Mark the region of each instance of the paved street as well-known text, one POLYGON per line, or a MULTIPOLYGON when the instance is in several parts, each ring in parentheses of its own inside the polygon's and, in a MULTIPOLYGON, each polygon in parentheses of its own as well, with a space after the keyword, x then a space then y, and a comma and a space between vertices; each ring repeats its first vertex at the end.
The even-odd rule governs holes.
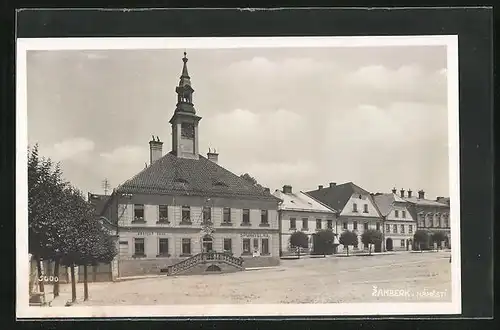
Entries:
MULTIPOLYGON (((280 267, 219 275, 209 275, 147 278, 113 283, 89 283, 90 301, 83 303, 83 284, 78 285, 78 304, 88 305, 211 304, 257 303, 338 303, 383 301, 388 302, 409 301, 436 302, 451 301, 451 265, 449 261, 449 252, 412 253, 406 252, 387 255, 319 258, 306 258, 298 260, 283 260, 280 267), (429 292, 435 292, 434 297, 424 296, 429 292)), ((62 294, 52 305, 61 307, 70 296, 70 285, 65 284, 61 286, 62 294)))

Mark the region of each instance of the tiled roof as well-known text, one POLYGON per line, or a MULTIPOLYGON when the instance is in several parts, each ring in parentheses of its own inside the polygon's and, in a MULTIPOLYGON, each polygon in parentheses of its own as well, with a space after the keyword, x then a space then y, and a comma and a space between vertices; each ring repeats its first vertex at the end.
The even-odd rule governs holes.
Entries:
POLYGON ((111 196, 107 195, 97 194, 88 193, 89 201, 95 208, 95 213, 100 216, 108 204, 106 203, 110 200, 111 196))
POLYGON ((292 210, 313 212, 328 213, 335 213, 335 211, 327 207, 313 198, 307 195, 301 191, 297 193, 285 193, 277 189, 273 195, 280 199, 284 202, 280 205, 280 209, 285 210, 292 210))
POLYGON ((373 198, 368 191, 365 190, 351 182, 342 184, 333 186, 334 187, 328 187, 317 190, 306 192, 309 196, 320 201, 333 209, 341 211, 349 200, 353 194, 367 195, 370 200, 375 204, 373 198))
POLYGON ((390 212, 394 203, 407 203, 406 201, 396 194, 390 193, 386 194, 382 194, 374 195, 374 200, 378 209, 383 216, 387 216, 390 212))
POLYGON ((418 205, 427 206, 432 206, 449 207, 449 205, 444 203, 441 203, 436 201, 424 199, 420 199, 417 197, 405 197, 404 199, 408 202, 418 205))
POLYGON ((198 159, 189 159, 176 157, 173 153, 168 153, 130 179, 126 181, 116 189, 117 193, 132 193, 186 195, 204 196, 213 197, 236 197, 240 198, 265 200, 278 202, 279 200, 269 192, 252 184, 204 157, 200 155, 198 159))

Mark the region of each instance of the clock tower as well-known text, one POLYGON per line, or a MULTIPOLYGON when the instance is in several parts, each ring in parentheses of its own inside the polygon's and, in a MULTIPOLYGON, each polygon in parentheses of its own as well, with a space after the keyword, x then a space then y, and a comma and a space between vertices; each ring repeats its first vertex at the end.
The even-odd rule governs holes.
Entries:
POLYGON ((172 126, 172 152, 178 157, 182 158, 197 159, 199 158, 198 136, 198 124, 202 117, 197 116, 192 97, 194 91, 191 85, 190 77, 188 73, 187 64, 188 61, 186 52, 184 52, 182 73, 180 77, 179 85, 176 87, 177 99, 177 104, 173 115, 169 122, 172 126))

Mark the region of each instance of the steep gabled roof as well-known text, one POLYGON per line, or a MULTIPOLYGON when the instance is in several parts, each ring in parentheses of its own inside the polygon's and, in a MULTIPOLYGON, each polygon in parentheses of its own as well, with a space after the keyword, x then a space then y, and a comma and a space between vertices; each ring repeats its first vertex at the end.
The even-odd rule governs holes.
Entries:
POLYGON ((301 191, 297 193, 285 193, 279 190, 275 190, 274 196, 275 196, 283 201, 279 208, 282 210, 289 210, 302 211, 324 213, 329 213, 334 214, 336 210, 333 210, 301 191))
POLYGON ((367 195, 370 200, 375 204, 372 197, 369 192, 365 190, 351 182, 342 184, 331 187, 328 187, 312 191, 306 192, 309 196, 320 201, 330 207, 341 212, 353 194, 367 195))
POLYGON ((117 193, 124 193, 137 194, 139 193, 150 194, 188 195, 214 197, 229 197, 264 200, 277 202, 280 200, 267 191, 252 184, 204 157, 200 154, 199 159, 189 159, 176 157, 171 151, 162 157, 130 179, 125 182, 116 189, 117 193))
POLYGON ((387 193, 389 194, 380 194, 376 195, 373 197, 377 207, 383 216, 387 216, 390 212, 392 209, 392 207, 395 202, 406 203, 403 199, 395 194, 391 193, 387 193))
POLYGON ((413 196, 409 198, 407 197, 404 198, 407 202, 412 203, 418 206, 434 206, 445 207, 449 207, 449 205, 443 202, 439 202, 432 200, 425 199, 421 199, 417 197, 413 197, 413 196))

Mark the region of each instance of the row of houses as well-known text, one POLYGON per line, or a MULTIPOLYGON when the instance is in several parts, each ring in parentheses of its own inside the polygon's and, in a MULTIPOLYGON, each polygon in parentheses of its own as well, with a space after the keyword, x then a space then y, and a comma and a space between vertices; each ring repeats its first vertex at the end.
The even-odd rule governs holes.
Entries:
POLYGON ((118 253, 110 268, 113 278, 145 274, 154 274, 182 269, 186 265, 201 259, 200 253, 214 251, 221 254, 217 258, 239 267, 242 261, 246 268, 279 265, 280 255, 288 250, 288 237, 294 230, 302 230, 311 234, 319 228, 331 228, 336 233, 349 229, 361 233, 367 228, 383 229, 387 238, 384 249, 391 249, 388 239, 392 239, 392 248, 410 245, 411 233, 418 227, 438 223, 443 230, 449 228, 448 215, 449 205, 426 200, 423 195, 416 199, 410 196, 401 198, 394 194, 371 194, 351 182, 337 186, 333 183, 326 188, 319 186, 317 190, 294 193, 291 186, 284 186, 283 190, 273 192, 256 185, 229 171, 220 165, 215 150, 210 150, 206 156, 201 155, 199 149, 199 124, 202 118, 198 115, 193 103, 193 89, 187 67, 188 59, 184 53, 182 73, 176 90, 177 104, 169 123, 171 127, 171 150, 164 154, 162 141, 156 136, 149 142, 150 160, 149 165, 115 189, 110 196, 89 193, 89 200, 94 204, 97 217, 116 238, 118 253), (423 208, 423 203, 428 203, 429 208, 423 208))
MULTIPOLYGON (((372 229, 380 231, 384 239, 379 246, 375 246, 375 251, 412 250, 414 233, 418 230, 443 231, 446 238, 443 245, 450 248, 450 229, 449 214, 450 210, 449 198, 439 197, 435 200, 426 199, 424 191, 420 190, 417 197, 413 196, 411 190, 406 191, 402 189, 398 192, 394 187, 390 193, 371 193, 351 182, 338 185, 333 182, 326 187, 321 185, 315 190, 305 192, 301 191, 294 193, 290 185, 285 185, 282 190, 275 190, 274 195, 283 201, 279 207, 279 215, 281 242, 281 253, 285 254, 295 250, 290 244, 290 236, 297 230, 305 232, 310 238, 310 250, 314 250, 312 236, 318 231, 324 229, 330 229, 336 234, 338 243, 338 237, 343 231, 350 230, 358 234, 358 244, 350 247, 355 250, 361 250, 369 248, 361 243, 361 236, 365 230, 372 229)), ((342 252, 343 246, 339 245, 337 252, 342 252)))

